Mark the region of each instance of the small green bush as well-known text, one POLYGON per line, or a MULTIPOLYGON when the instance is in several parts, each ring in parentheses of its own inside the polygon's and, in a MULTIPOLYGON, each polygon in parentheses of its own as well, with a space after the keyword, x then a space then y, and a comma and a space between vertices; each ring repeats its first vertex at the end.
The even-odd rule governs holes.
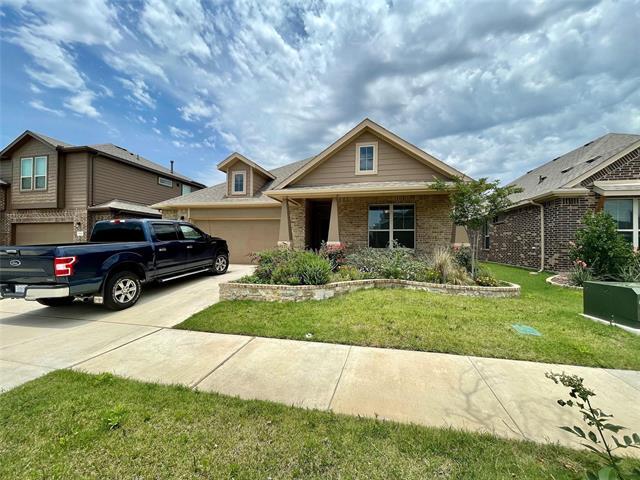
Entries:
POLYGON ((635 251, 630 257, 626 265, 621 268, 619 276, 621 281, 628 282, 640 282, 640 251, 635 251))
POLYGON ((632 248, 628 242, 618 234, 616 222, 608 212, 589 212, 583 218, 584 226, 577 231, 575 243, 571 245, 570 256, 573 261, 583 261, 596 278, 610 279, 618 277, 621 271, 629 262, 632 255, 632 248))
POLYGON ((472 270, 472 260, 471 251, 469 247, 454 247, 452 250, 455 262, 461 267, 465 269, 470 274, 472 270))
POLYGON ((576 260, 568 276, 570 283, 573 285, 582 287, 585 281, 589 281, 594 279, 593 273, 586 263, 581 260, 576 260))
POLYGON ((253 258, 257 265, 254 274, 239 280, 244 283, 278 284, 283 285, 319 285, 328 283, 332 270, 331 263, 326 259, 312 252, 286 249, 277 249, 275 250, 267 250, 254 254, 253 258))
POLYGON ((502 282, 495 278, 492 272, 483 266, 479 266, 476 271, 475 283, 480 286, 493 287, 501 286, 502 282))
POLYGON ((365 274, 361 272, 353 266, 349 265, 341 265, 334 274, 332 280, 337 282, 342 281, 362 280, 362 279, 366 278, 365 274))

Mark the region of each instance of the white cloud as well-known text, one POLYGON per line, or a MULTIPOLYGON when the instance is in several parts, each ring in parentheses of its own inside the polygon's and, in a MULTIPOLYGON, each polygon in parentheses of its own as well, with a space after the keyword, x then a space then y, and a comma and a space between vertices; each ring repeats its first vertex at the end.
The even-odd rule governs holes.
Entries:
POLYGON ((81 2, 24 1, 9 3, 19 10, 26 20, 19 27, 6 29, 7 39, 23 48, 36 65, 28 65, 25 70, 33 80, 46 88, 66 90, 69 94, 64 103, 66 107, 79 114, 96 118, 100 115, 92 103, 96 95, 86 84, 85 79, 76 65, 76 58, 71 48, 72 44, 93 45, 111 45, 119 41, 121 37, 119 31, 114 25, 116 18, 115 10, 103 0, 89 0, 81 2))
POLYGON ((53 114, 57 116, 63 116, 63 112, 59 110, 48 107, 40 100, 32 100, 28 103, 32 108, 45 112, 53 114))
POLYGON ((158 128, 154 127, 153 126, 152 131, 158 135, 162 135, 161 129, 160 131, 158 128))
POLYGON ((220 110, 213 104, 207 103, 197 96, 187 104, 178 109, 181 113, 182 118, 188 121, 195 121, 205 119, 209 119, 220 113, 220 110))
POLYGON ((126 79, 128 78, 118 78, 119 82, 132 94, 128 98, 133 102, 141 106, 145 106, 152 109, 155 108, 156 103, 154 98, 151 97, 148 86, 142 78, 126 79))
POLYGON ((169 126, 169 131, 172 136, 176 138, 192 138, 194 135, 190 131, 178 128, 178 127, 173 126, 169 126))

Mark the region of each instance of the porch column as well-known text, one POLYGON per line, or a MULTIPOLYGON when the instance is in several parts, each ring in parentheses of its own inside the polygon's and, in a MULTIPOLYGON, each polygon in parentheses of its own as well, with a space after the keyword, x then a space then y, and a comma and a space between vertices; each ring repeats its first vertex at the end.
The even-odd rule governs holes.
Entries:
POLYGON ((281 207, 281 215, 279 229, 279 236, 277 245, 280 247, 284 247, 288 248, 291 247, 291 232, 289 215, 288 204, 288 199, 284 198, 282 202, 281 207))
POLYGON ((327 245, 335 245, 340 243, 339 229, 338 212, 338 207, 337 198, 333 198, 331 203, 331 207, 329 228, 328 232, 327 245))

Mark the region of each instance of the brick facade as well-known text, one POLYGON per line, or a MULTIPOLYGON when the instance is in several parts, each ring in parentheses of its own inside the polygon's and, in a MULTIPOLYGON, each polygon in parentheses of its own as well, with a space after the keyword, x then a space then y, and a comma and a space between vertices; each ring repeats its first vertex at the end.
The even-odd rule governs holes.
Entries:
MULTIPOLYGON (((415 204, 416 224, 416 250, 425 253, 432 253, 437 246, 447 246, 451 244, 454 227, 449 215, 450 208, 447 195, 426 195, 424 196, 399 196, 338 198, 338 217, 340 241, 345 243, 352 247, 368 247, 368 207, 373 204, 406 203, 415 204)), ((293 244, 294 248, 304 248, 309 244, 308 223, 314 219, 308 217, 308 210, 302 202, 301 205, 290 205, 290 218, 293 244)))
POLYGON ((12 226, 16 224, 31 223, 73 223, 76 234, 73 239, 78 242, 86 241, 87 236, 94 223, 89 224, 88 213, 86 209, 27 209, 23 210, 13 210, 0 213, 0 245, 8 245, 13 243, 13 237, 12 226), (78 237, 77 232, 82 232, 78 237))
MULTIPOLYGON (((500 216, 499 221, 489 225, 490 245, 489 249, 481 249, 480 259, 538 269, 540 265, 540 207, 530 205, 512 210, 500 216)), ((599 195, 592 192, 580 197, 557 198, 543 203, 545 220, 545 269, 553 271, 566 271, 572 266, 569 257, 570 242, 574 240, 576 232, 582 225, 582 219, 587 212, 598 209, 601 204, 599 195)), ((580 186, 591 189, 594 181, 623 180, 640 180, 640 149, 636 149, 583 181, 580 186)))

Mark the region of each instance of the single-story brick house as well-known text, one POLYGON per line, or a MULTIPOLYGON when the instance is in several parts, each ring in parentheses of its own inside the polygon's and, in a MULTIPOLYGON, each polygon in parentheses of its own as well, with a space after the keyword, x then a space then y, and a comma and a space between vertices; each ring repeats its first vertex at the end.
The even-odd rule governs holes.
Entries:
POLYGON ((451 180, 457 177, 468 178, 462 173, 366 118, 339 139, 315 156, 270 170, 238 153, 234 153, 217 165, 227 176, 227 182, 153 205, 168 218, 183 218, 194 223, 206 232, 226 239, 229 243, 232 262, 247 263, 250 253, 279 245, 289 245, 295 248, 319 248, 323 241, 330 244, 339 242, 354 246, 386 247, 393 240, 418 251, 429 252, 438 246, 448 246, 456 241, 456 229, 449 217, 450 207, 447 194, 434 189, 435 180, 451 180))
POLYGON ((611 213, 618 223, 619 232, 635 247, 639 247, 640 204, 640 135, 610 133, 534 169, 510 183, 522 187, 524 192, 512 195, 513 206, 486 226, 480 257, 486 260, 538 269, 542 268, 553 271, 566 271, 572 266, 569 257, 570 242, 574 239, 583 217, 590 210, 605 210, 611 213))

